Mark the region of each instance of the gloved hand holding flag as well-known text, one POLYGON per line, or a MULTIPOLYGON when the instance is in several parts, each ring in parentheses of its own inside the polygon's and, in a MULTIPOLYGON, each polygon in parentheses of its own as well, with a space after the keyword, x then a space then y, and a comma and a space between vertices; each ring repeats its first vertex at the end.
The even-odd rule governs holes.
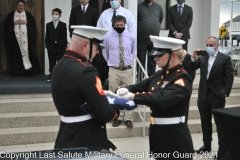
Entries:
MULTIPOLYGON (((137 106, 134 102, 134 101, 129 100, 121 98, 115 97, 116 96, 106 95, 106 97, 108 100, 110 105, 117 110, 132 110, 136 108, 137 108, 137 106)), ((80 106, 80 107, 85 113, 89 113, 88 110, 88 106, 86 101, 85 103, 80 106)))

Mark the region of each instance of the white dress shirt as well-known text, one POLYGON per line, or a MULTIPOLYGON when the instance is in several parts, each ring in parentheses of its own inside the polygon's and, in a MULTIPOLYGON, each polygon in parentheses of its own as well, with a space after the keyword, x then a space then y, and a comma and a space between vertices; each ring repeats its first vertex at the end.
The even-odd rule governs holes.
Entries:
POLYGON ((85 6, 83 6, 81 3, 81 8, 83 12, 83 7, 86 7, 85 8, 85 13, 87 9, 89 4, 88 4, 85 6))
MULTIPOLYGON (((135 38, 136 34, 136 23, 134 18, 131 12, 128 10, 120 6, 116 11, 116 15, 121 15, 125 17, 126 19, 126 24, 125 26, 126 30, 130 32, 135 38)), ((107 30, 111 31, 115 29, 112 27, 112 18, 114 11, 111 7, 103 12, 99 18, 97 23, 97 27, 102 28, 109 29, 107 30)))
POLYGON ((216 51, 213 56, 209 55, 208 64, 208 71, 207 78, 208 80, 212 67, 217 55, 218 51, 217 49, 217 53, 216 51))
MULTIPOLYGON (((211 71, 211 69, 216 58, 218 51, 218 50, 213 54, 215 55, 211 56, 209 55, 208 63, 208 67, 207 80, 209 77, 209 75, 211 71)), ((191 61, 194 62, 195 60, 195 59, 191 57, 191 61)))

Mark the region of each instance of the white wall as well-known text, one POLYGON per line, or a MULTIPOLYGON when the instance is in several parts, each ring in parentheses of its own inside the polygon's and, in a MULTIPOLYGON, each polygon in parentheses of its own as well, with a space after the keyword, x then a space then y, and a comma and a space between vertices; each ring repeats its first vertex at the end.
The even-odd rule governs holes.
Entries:
MULTIPOLYGON (((57 8, 58 8, 62 10, 62 14, 60 19, 61 21, 66 23, 68 28, 68 26, 69 22, 69 18, 72 6, 72 0, 44 0, 45 16, 45 27, 47 23, 53 20, 52 19, 52 9, 57 8)), ((49 73, 49 62, 46 48, 45 50, 45 71, 44 73, 48 75, 49 73)), ((67 27, 68 34, 67 32, 68 42, 70 42, 69 32, 67 27)))

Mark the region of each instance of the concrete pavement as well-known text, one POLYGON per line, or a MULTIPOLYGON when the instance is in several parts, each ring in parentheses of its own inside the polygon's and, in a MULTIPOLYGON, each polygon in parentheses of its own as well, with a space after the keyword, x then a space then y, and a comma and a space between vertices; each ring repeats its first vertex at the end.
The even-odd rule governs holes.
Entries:
MULTIPOLYGON (((149 151, 149 146, 148 137, 142 138, 144 137, 132 137, 130 138, 121 138, 109 139, 117 146, 117 150, 113 152, 115 152, 118 155, 120 155, 130 160, 154 160, 154 159, 149 157, 148 155, 149 151)), ((212 153, 200 155, 201 154, 196 155, 196 159, 195 157, 194 160, 212 160, 214 156, 218 149, 217 134, 213 132, 212 153)), ((194 147, 195 150, 199 149, 203 144, 202 139, 202 134, 192 134, 192 136, 194 147)))
MULTIPOLYGON (((131 160, 153 160, 155 159, 149 157, 148 155, 149 151, 149 146, 148 137, 142 138, 144 137, 132 137, 128 138, 114 138, 109 140, 114 143, 116 145, 117 149, 118 150, 113 151, 113 152, 122 157, 131 160)), ((54 143, 39 143, 37 144, 20 145, 8 146, 0 146, 0 151, 8 152, 26 152, 40 150, 38 151, 45 150, 52 150, 54 146, 54 143)), ((197 157, 193 159, 195 160, 212 160, 215 154, 218 149, 217 140, 217 134, 213 132, 212 153, 203 155, 197 155, 197 157)), ((197 149, 199 149, 202 145, 202 134, 192 134, 192 137, 195 151, 197 149)))

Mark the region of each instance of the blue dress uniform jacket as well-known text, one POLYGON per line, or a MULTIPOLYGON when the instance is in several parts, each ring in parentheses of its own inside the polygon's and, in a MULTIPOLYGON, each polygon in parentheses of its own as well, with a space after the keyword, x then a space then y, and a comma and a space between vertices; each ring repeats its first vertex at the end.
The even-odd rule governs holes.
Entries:
MULTIPOLYGON (((146 105, 150 107, 151 111, 150 110, 151 117, 160 118, 180 117, 186 115, 192 90, 192 79, 186 72, 181 65, 179 65, 169 70, 161 71, 156 72, 152 77, 148 78, 137 84, 126 87, 131 92, 136 93, 134 99, 134 103, 146 105)), ((155 122, 151 122, 149 132, 150 149, 151 153, 169 153, 168 159, 174 159, 176 152, 183 153, 194 153, 192 139, 188 127, 186 123, 172 124, 163 125, 157 124, 152 124, 155 122)), ((161 157, 152 157, 157 159, 161 159, 161 157)))
POLYGON ((81 109, 80 106, 86 102, 87 102, 89 107, 88 112, 94 117, 91 119, 86 121, 71 123, 66 123, 61 121, 59 130, 57 138, 55 144, 55 148, 59 149, 64 148, 89 147, 97 147, 107 149, 111 148, 113 149, 117 148, 108 140, 106 132, 106 123, 117 118, 116 110, 111 107, 107 99, 104 94, 98 74, 96 68, 86 62, 84 58, 69 50, 67 50, 63 57, 57 64, 53 69, 52 78, 52 92, 53 100, 59 114, 65 117, 80 116, 88 114, 85 109, 81 109))

